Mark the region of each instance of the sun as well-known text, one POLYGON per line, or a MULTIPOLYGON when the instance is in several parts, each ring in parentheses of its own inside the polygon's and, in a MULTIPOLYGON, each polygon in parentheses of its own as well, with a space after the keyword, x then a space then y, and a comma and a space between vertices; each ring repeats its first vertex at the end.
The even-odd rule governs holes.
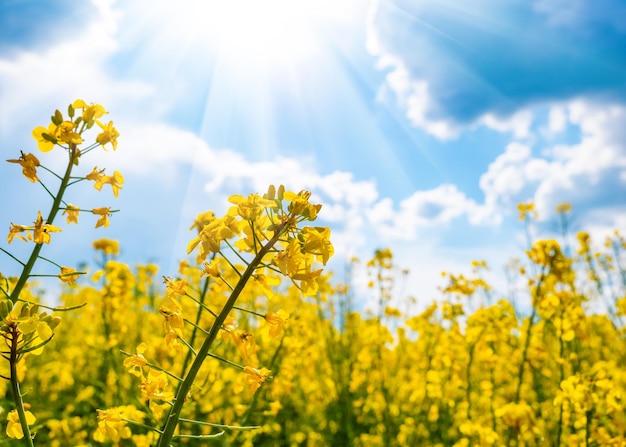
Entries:
POLYGON ((228 63, 255 69, 297 64, 311 58, 317 51, 323 51, 326 38, 325 31, 326 27, 348 18, 349 11, 344 7, 337 6, 337 2, 329 0, 183 0, 176 3, 176 10, 166 12, 171 38, 175 39, 183 37, 188 41, 193 40, 195 46, 201 46, 219 55, 219 59, 228 63))

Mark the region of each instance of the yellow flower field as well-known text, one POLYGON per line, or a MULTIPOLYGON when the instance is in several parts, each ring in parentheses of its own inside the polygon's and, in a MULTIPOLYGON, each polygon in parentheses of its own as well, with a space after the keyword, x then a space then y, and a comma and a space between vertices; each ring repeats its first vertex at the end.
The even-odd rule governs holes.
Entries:
MULTIPOLYGON (((2 445, 79 446, 206 446, 626 446, 626 337, 626 288, 625 241, 619 231, 605 241, 594 241, 582 231, 571 248, 561 240, 528 240, 527 256, 508 267, 509 282, 517 285, 516 296, 505 299, 485 281, 486 261, 473 262, 473 276, 445 273, 440 299, 419 307, 398 292, 401 272, 390 250, 380 249, 363 266, 370 274, 370 291, 378 300, 377 312, 363 312, 353 284, 338 282, 325 267, 334 252, 330 229, 312 224, 323 209, 307 191, 293 192, 282 186, 269 186, 265 192, 231 196, 228 212, 221 217, 208 210, 189 223, 194 232, 177 272, 159 272, 155 265, 130 266, 121 261, 118 241, 101 239, 92 242, 101 262, 84 271, 41 257, 41 246, 54 243, 56 216, 73 225, 92 218, 95 227, 114 225, 112 207, 68 203, 62 198, 69 187, 111 187, 115 197, 123 193, 124 176, 83 162, 92 150, 117 146, 118 133, 112 123, 99 121, 107 112, 103 106, 78 100, 68 107, 67 118, 58 110, 47 127, 36 127, 32 134, 42 152, 54 150, 67 157, 66 171, 53 176, 59 186, 45 186, 51 199, 50 211, 33 209, 34 225, 11 223, 3 253, 21 263, 21 276, 0 276, 0 331, 5 341, 1 366, 2 445), (54 264, 63 291, 56 304, 40 303, 31 272, 36 263, 54 264), (9 248, 18 243, 33 246, 29 260, 18 260, 9 248), (93 145, 81 146, 92 128, 96 133, 93 145), (402 311, 391 304, 401 299, 409 303, 402 311)), ((32 153, 8 161, 21 166, 28 181, 37 182, 50 173, 32 153)), ((521 226, 533 225, 533 204, 520 204, 521 226)), ((571 209, 566 203, 558 208, 565 232, 571 209)))

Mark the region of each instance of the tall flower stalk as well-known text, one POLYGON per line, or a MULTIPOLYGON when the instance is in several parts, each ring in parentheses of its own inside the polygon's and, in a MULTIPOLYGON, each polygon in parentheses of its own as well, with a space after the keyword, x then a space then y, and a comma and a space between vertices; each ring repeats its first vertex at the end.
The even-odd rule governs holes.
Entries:
MULTIPOLYGON (((60 210, 67 215, 67 223, 77 223, 79 213, 83 210, 66 202, 64 198, 69 187, 83 180, 93 180, 98 191, 105 184, 110 184, 116 196, 124 181, 123 177, 117 170, 113 176, 107 176, 96 168, 90 173, 80 177, 72 175, 84 155, 97 147, 109 144, 116 150, 118 133, 112 122, 104 125, 99 119, 107 113, 103 106, 96 104, 88 104, 79 99, 68 106, 68 119, 57 109, 47 127, 37 126, 32 133, 40 151, 46 153, 58 147, 67 154, 67 164, 61 176, 43 165, 33 153, 21 153, 19 158, 6 161, 21 165, 23 175, 33 183, 39 183, 53 201, 45 220, 40 210, 33 225, 11 224, 7 240, 9 244, 18 239, 34 244, 31 254, 25 262, 6 249, 0 247, 0 251, 21 265, 21 271, 16 281, 8 281, 0 285, 0 315, 1 321, 0 334, 5 340, 7 349, 1 354, 9 364, 10 375, 4 378, 10 381, 15 410, 8 413, 7 435, 13 438, 23 439, 24 445, 34 446, 30 427, 37 418, 26 408, 20 388, 18 373, 18 365, 28 354, 39 355, 54 335, 53 331, 60 322, 60 318, 49 314, 45 311, 40 312, 40 307, 51 311, 68 310, 39 306, 27 290, 28 281, 34 276, 33 272, 39 261, 43 260, 59 269, 59 274, 45 274, 36 276, 57 276, 62 282, 73 284, 81 273, 73 268, 61 265, 40 255, 44 245, 51 242, 51 233, 60 232, 62 228, 52 225, 60 210), (46 171, 59 181, 55 194, 38 175, 38 167, 46 171), (82 148, 84 135, 95 125, 103 131, 96 136, 94 144, 82 148)), ((109 217, 113 211, 108 208, 96 208, 90 211, 100 216, 96 226, 107 226, 109 217), (100 209, 107 210, 99 214, 100 209)))

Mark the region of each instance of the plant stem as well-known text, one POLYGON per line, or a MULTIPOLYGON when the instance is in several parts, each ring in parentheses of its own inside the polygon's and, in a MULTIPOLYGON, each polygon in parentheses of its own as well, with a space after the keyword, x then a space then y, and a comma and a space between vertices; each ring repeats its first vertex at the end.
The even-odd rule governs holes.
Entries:
POLYGON ((17 363, 19 362, 18 349, 19 338, 20 334, 16 325, 12 329, 11 343, 10 366, 10 379, 13 396, 22 429, 24 435, 23 439, 25 446, 34 447, 33 441, 27 421, 23 402, 19 384, 17 369, 17 363))
POLYGON ((239 296, 258 265, 262 262, 263 258, 277 242, 285 229, 289 227, 293 222, 292 218, 288 218, 286 221, 277 227, 274 235, 258 252, 254 258, 247 267, 232 292, 229 298, 216 319, 198 352, 183 382, 179 385, 173 406, 171 407, 167 417, 166 422, 156 447, 169 447, 180 418, 183 405, 197 375, 209 352, 211 347, 228 315, 232 310, 239 296))
MULTIPOLYGON (((46 223, 51 225, 59 210, 65 190, 67 187, 71 177, 71 172, 74 165, 74 162, 78 157, 80 153, 75 144, 71 144, 68 164, 57 193, 48 216, 46 223)), ((22 290, 30 276, 30 274, 38 258, 43 245, 42 243, 36 244, 28 261, 24 266, 21 274, 10 296, 11 301, 15 304, 17 301, 22 290)))

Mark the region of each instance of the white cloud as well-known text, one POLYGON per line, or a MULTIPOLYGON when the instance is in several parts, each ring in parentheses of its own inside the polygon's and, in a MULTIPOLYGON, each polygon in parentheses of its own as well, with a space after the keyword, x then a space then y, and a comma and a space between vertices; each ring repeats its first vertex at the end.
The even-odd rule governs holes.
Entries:
POLYGON ((530 128, 533 121, 533 115, 531 111, 527 109, 523 109, 508 117, 500 117, 491 113, 487 113, 477 120, 473 128, 482 125, 502 133, 509 132, 517 139, 527 138, 531 136, 530 128))
POLYGON ((374 22, 380 1, 373 0, 367 18, 367 38, 366 45, 369 52, 378 58, 377 67, 388 71, 378 96, 378 100, 385 100, 388 92, 392 93, 399 107, 405 111, 406 117, 410 123, 441 140, 448 140, 457 138, 464 129, 475 128, 482 126, 504 133, 509 132, 516 138, 527 138, 531 136, 530 128, 533 121, 533 115, 530 109, 522 109, 507 117, 499 116, 493 113, 486 113, 469 123, 462 125, 450 119, 435 118, 439 111, 436 102, 431 97, 429 81, 414 77, 401 56, 384 47, 378 35, 378 30, 374 22))
POLYGON ((551 107, 549 114, 547 132, 549 136, 557 134, 561 132, 566 128, 567 124, 567 116, 565 111, 563 107, 558 105, 551 107))
MULTIPOLYGON (((384 53, 379 57, 378 68, 390 70, 386 76, 384 84, 378 94, 379 101, 385 101, 388 92, 392 93, 396 100, 399 107, 405 111, 406 116, 411 124, 421 128, 430 134, 442 140, 447 140, 455 138, 459 135, 461 128, 449 121, 434 119, 430 117, 433 104, 429 94, 429 87, 426 81, 414 79, 410 74, 403 61, 394 55, 384 53)), ((369 45, 376 48, 374 44, 369 45)))
POLYGON ((626 193, 625 173, 626 168, 626 134, 623 124, 626 118, 626 107, 576 100, 566 105, 562 111, 554 112, 556 119, 551 113, 548 126, 554 129, 564 126, 563 116, 567 116, 569 123, 579 127, 582 135, 579 142, 572 144, 559 144, 544 151, 546 159, 533 155, 530 147, 515 141, 508 145, 505 152, 496 159, 481 178, 480 185, 485 194, 485 204, 495 212, 522 201, 533 200, 540 215, 545 219, 553 216, 555 205, 566 200, 592 209, 594 202, 626 193))
POLYGON ((532 160, 530 147, 518 142, 513 142, 506 147, 505 152, 497 157, 489 166, 487 171, 480 177, 480 187, 485 194, 485 204, 493 212, 498 214, 502 208, 511 208, 519 198, 524 190, 533 179, 544 176, 546 170, 542 160, 532 160))
POLYGON ((40 52, 24 51, 15 55, 10 59, 0 59, 0 78, 3 84, 3 112, 6 116, 2 117, 3 129, 7 133, 26 122, 32 122, 34 111, 53 109, 61 104, 68 104, 75 99, 76 92, 80 92, 84 101, 104 103, 108 109, 115 109, 118 104, 126 106, 130 103, 142 100, 153 93, 151 87, 140 81, 119 81, 110 77, 104 69, 104 63, 117 49, 117 43, 114 37, 116 30, 116 18, 111 1, 101 0, 93 0, 100 14, 82 28, 72 29, 73 36, 40 52))
POLYGON ((480 207, 452 184, 443 184, 433 189, 418 191, 400 202, 396 210, 391 199, 384 199, 380 201, 367 212, 370 222, 376 227, 378 232, 387 240, 415 241, 418 237, 417 231, 421 228, 431 227, 447 224, 456 218, 466 215, 471 218, 477 218, 480 212, 480 207))

